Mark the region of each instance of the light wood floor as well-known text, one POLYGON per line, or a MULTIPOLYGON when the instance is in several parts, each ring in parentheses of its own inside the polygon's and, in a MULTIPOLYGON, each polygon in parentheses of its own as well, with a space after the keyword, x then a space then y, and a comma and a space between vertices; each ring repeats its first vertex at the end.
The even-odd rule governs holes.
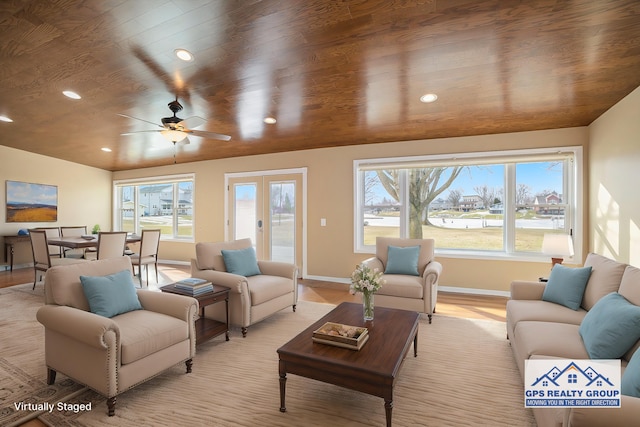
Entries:
MULTIPOLYGON (((506 297, 485 296, 439 292, 436 310, 438 314, 467 318, 496 320, 505 321, 506 297)), ((345 301, 354 301, 356 297, 348 293, 348 285, 304 279, 299 281, 299 300, 336 304, 345 301)), ((164 264, 159 266, 159 283, 155 283, 155 273, 152 267, 150 271, 148 288, 153 289, 189 276, 189 266, 164 264)), ((0 272, 0 288, 21 284, 33 281, 33 268, 23 268, 0 272)), ((36 419, 21 425, 21 427, 46 427, 43 423, 36 419)), ((143 284, 147 286, 143 270, 143 284)), ((433 321, 437 322, 437 314, 433 321)))

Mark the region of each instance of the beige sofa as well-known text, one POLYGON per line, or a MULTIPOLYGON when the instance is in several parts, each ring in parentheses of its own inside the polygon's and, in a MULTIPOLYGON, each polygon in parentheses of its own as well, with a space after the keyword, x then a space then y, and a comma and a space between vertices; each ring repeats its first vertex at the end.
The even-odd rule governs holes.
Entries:
POLYGON ((37 319, 45 327, 45 360, 48 371, 47 384, 53 384, 57 371, 107 397, 108 415, 112 416, 115 412, 116 396, 182 362, 186 362, 187 372, 191 372, 192 359, 195 355, 195 320, 198 313, 198 302, 194 298, 172 294, 146 290, 137 290, 137 296, 143 309, 116 315, 111 318, 92 313, 79 276, 106 276, 132 269, 131 262, 127 256, 116 258, 49 268, 45 282, 45 305, 38 310, 37 319))
MULTIPOLYGON (((191 276, 208 280, 215 284, 230 288, 229 305, 229 317, 230 323, 241 327, 242 335, 246 337, 248 327, 285 308, 290 307, 295 311, 298 297, 297 280, 297 267, 293 264, 271 261, 257 261, 261 274, 246 277, 241 275, 228 273, 221 250, 239 250, 251 248, 252 244, 250 239, 242 239, 228 242, 200 242, 196 244, 196 259, 191 260, 191 276)), ((205 307, 205 317, 225 322, 226 316, 224 307, 219 304, 205 307)))
MULTIPOLYGON (((592 268, 580 307, 575 311, 562 305, 541 300, 547 283, 535 282, 515 281, 511 283, 511 295, 507 305, 506 316, 507 334, 517 364, 523 379, 525 359, 563 358, 568 359, 590 359, 579 331, 580 325, 588 311, 592 309, 598 300, 612 292, 618 292, 634 305, 640 305, 640 269, 592 253, 588 255, 584 265, 592 268)), ((622 395, 621 408, 532 408, 538 425, 542 427, 553 426, 625 426, 636 425, 640 419, 640 398, 622 395)), ((640 340, 621 358, 623 372, 632 355, 640 346, 640 340)))

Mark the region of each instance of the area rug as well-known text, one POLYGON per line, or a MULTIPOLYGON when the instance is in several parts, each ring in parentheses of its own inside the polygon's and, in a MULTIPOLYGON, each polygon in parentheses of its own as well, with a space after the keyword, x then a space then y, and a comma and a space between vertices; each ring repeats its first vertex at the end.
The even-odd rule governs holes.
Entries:
MULTIPOLYGON (((62 387, 60 380, 74 386, 56 392, 48 401, 64 401, 68 404, 92 404, 89 411, 58 411, 35 414, 44 423, 51 426, 315 426, 381 426, 386 423, 383 399, 293 375, 288 375, 286 403, 287 412, 280 413, 277 348, 332 309, 331 305, 300 301, 296 312, 286 309, 251 327, 246 338, 242 338, 240 331, 233 329, 228 343, 221 336, 198 346, 192 374, 185 374, 184 365, 178 365, 159 376, 118 396, 115 417, 107 417, 105 398, 60 375, 55 387, 62 387)), ((505 333, 505 323, 435 316, 432 325, 423 319, 420 324, 417 359, 411 355, 406 358, 394 390, 393 425, 401 426, 536 426, 531 410, 524 408, 522 384, 505 333)), ((21 393, 41 402, 36 393, 46 385, 41 328, 35 319, 35 312, 43 299, 22 286, 0 291, 2 349, 0 355, 5 362, 0 365, 0 375, 7 375, 10 367, 19 366, 23 376, 21 393), (20 318, 7 318, 5 307, 20 318)), ((11 408, 18 394, 6 394, 0 389, 0 409, 11 408)), ((3 419, 0 413, 0 425, 9 425, 3 419)), ((30 414, 21 414, 23 419, 30 414)))

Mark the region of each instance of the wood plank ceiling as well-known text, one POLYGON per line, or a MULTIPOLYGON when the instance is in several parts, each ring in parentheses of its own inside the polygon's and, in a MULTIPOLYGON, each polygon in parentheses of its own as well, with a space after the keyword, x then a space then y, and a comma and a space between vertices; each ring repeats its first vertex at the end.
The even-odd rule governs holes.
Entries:
POLYGON ((580 126, 587 125, 640 85, 640 0, 483 0, 168 0, 3 0, 0 4, 0 114, 14 119, 12 123, 0 122, 0 144, 113 171, 164 165, 191 161, 314 148, 580 126), (152 124, 172 114, 166 105, 177 97, 184 108, 179 117, 201 116, 209 120, 197 129, 231 135, 230 142, 191 137, 189 145, 178 143, 175 147, 157 132, 124 136, 120 133, 161 128, 152 124), (196 55, 192 62, 179 61, 173 52, 182 47, 196 55), (439 100, 428 105, 419 101, 420 95, 435 92, 439 100), (62 90, 75 90, 83 99, 72 100, 62 96, 62 90), (264 124, 266 116, 276 117, 277 124, 264 124), (143 119, 152 123, 121 117, 119 113, 143 119), (113 149, 110 154, 99 151, 103 146, 113 149))

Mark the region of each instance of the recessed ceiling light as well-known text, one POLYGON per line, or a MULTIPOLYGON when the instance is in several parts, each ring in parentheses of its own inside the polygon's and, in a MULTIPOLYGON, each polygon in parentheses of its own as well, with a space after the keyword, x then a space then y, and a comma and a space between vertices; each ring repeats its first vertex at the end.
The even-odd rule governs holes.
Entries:
POLYGON ((107 147, 105 147, 101 148, 102 151, 107 152, 112 152, 112 150, 111 149, 107 147))
POLYGON ((424 103, 430 103, 436 101, 438 97, 436 94, 430 93, 428 93, 420 97, 420 101, 424 103))
POLYGON ((14 121, 10 118, 6 116, 0 115, 0 121, 4 122, 8 122, 9 123, 14 121))
POLYGON ((184 49, 177 49, 174 51, 177 57, 182 60, 188 62, 190 62, 194 60, 194 56, 188 51, 184 49))
POLYGON ((67 90, 62 92, 66 97, 73 99, 81 99, 81 96, 75 92, 67 90))
POLYGON ((274 124, 278 121, 275 118, 271 117, 267 117, 262 121, 267 124, 274 124))

